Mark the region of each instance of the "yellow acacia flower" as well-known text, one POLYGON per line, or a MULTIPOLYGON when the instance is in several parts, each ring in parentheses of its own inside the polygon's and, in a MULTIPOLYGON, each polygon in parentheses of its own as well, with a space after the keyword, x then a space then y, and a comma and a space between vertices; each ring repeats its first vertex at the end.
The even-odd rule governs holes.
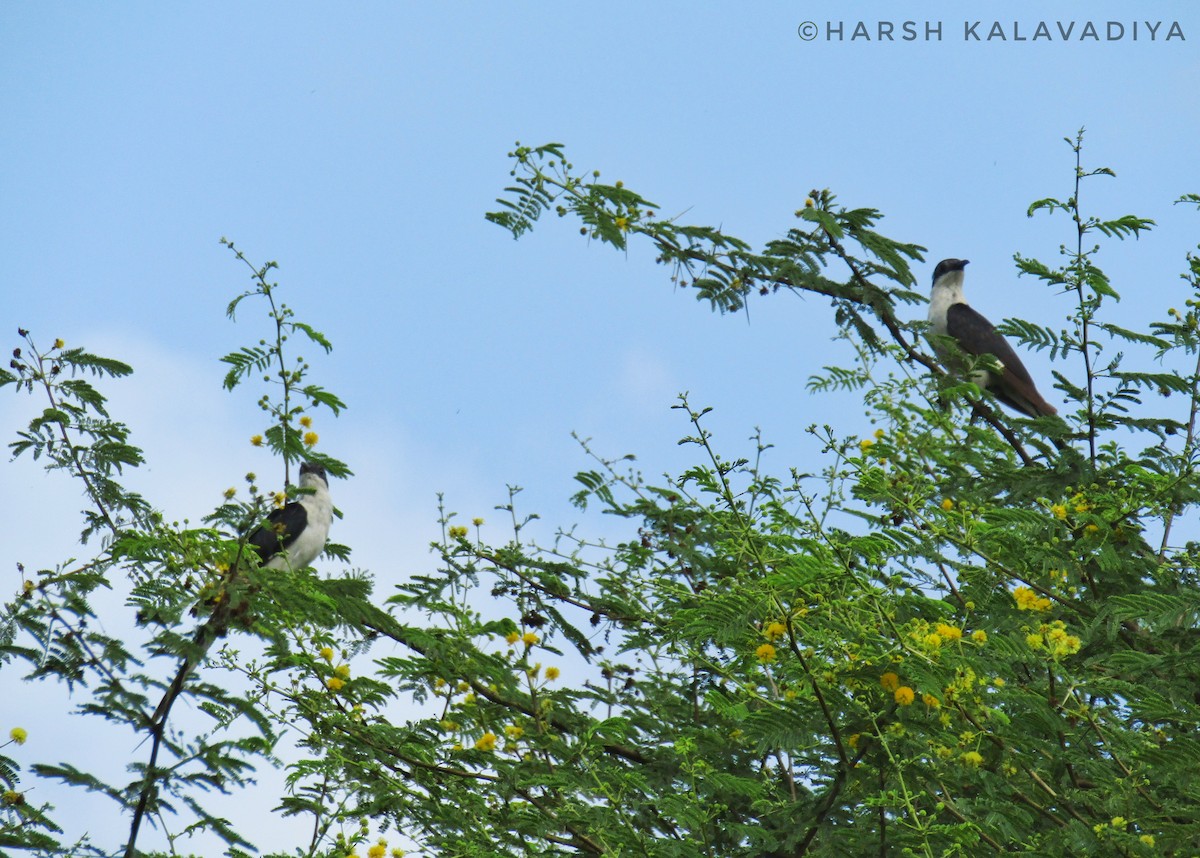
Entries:
POLYGON ((494 751, 497 743, 497 735, 489 731, 484 734, 480 739, 476 741, 474 746, 476 750, 487 752, 494 751))
POLYGON ((935 650, 940 648, 943 641, 942 637, 936 633, 930 633, 923 638, 923 642, 926 648, 930 650, 935 650))
POLYGON ((1049 598, 1039 596, 1031 588, 1023 586, 1017 586, 1012 593, 1018 609, 1039 612, 1048 611, 1053 606, 1049 598))
POLYGON ((522 642, 527 646, 531 646, 536 645, 539 641, 539 637, 535 632, 530 631, 524 633, 521 637, 522 642))
POLYGON ((476 517, 472 519, 472 524, 477 527, 482 526, 486 521, 481 517, 476 517))
POLYGON ((847 744, 853 749, 857 749, 860 739, 860 734, 856 733, 848 737, 847 744))
POLYGON ((65 346, 65 341, 60 338, 56 338, 53 345, 54 349, 63 349, 65 346))
POLYGON ((618 216, 615 220, 615 224, 619 230, 623 232, 628 230, 628 218, 622 216, 618 216))
POLYGON ((764 635, 771 641, 776 641, 782 638, 786 633, 787 629, 785 624, 776 621, 768 624, 764 630, 764 635))
POLYGON ((973 632, 971 637, 976 643, 985 644, 988 638, 986 631, 981 629, 973 632))
POLYGON ((907 706, 912 704, 915 699, 915 692, 911 687, 905 686, 901 686, 894 691, 894 698, 897 703, 902 706, 907 706))
POLYGON ((19 727, 15 727, 11 729, 9 734, 12 741, 19 745, 23 745, 26 741, 28 735, 26 729, 19 727))
POLYGON ((947 498, 942 500, 941 506, 943 510, 948 512, 953 510, 955 505, 953 500, 947 498))
POLYGON ((1061 504, 1053 504, 1050 509, 1053 515, 1060 520, 1065 520, 1067 513, 1067 509, 1065 505, 1061 504))
POLYGON ((961 754, 961 759, 965 765, 973 767, 979 767, 983 762, 983 758, 981 754, 975 751, 969 751, 961 754))
POLYGON ((326 646, 319 649, 319 656, 328 663, 331 663, 334 653, 333 648, 326 646))
POLYGON ((504 729, 507 738, 514 741, 520 739, 523 735, 524 729, 517 725, 507 725, 504 729))
POLYGON ((962 635, 962 631, 960 628, 946 624, 940 623, 936 625, 936 633, 943 639, 949 641, 953 641, 961 639, 962 635))
POLYGON ((367 854, 368 858, 384 858, 387 850, 386 840, 369 847, 367 854))
POLYGON ((451 526, 448 531, 451 539, 461 539, 466 537, 468 533, 468 530, 466 526, 451 526))
POLYGON ((884 689, 890 692, 896 691, 900 686, 900 681, 897 674, 889 671, 881 675, 880 682, 884 689))
POLYGON ((757 648, 755 652, 757 658, 760 663, 768 663, 776 660, 776 651, 775 647, 768 643, 764 643, 757 648))
POLYGON ((545 671, 545 678, 549 681, 556 680, 560 675, 560 668, 551 666, 553 667, 547 667, 545 671))
POLYGON ((228 500, 233 498, 236 494, 236 488, 231 487, 224 490, 224 497, 228 500))
POLYGON ((251 437, 250 442, 253 446, 257 447, 261 447, 263 443, 263 436, 260 434, 256 434, 251 437))
POLYGON ((318 443, 319 439, 318 433, 310 431, 303 434, 303 443, 308 447, 313 447, 318 443))
POLYGON ((14 790, 5 790, 0 798, 0 803, 6 806, 16 806, 24 803, 24 798, 23 794, 14 790))
POLYGON ((879 428, 872 434, 876 440, 881 440, 885 437, 885 433, 883 429, 879 428))
POLYGON ((1155 845, 1155 839, 1153 835, 1149 834, 1144 834, 1139 836, 1139 841, 1145 845, 1152 847, 1155 845))
POLYGON ((811 208, 815 205, 814 201, 810 198, 806 198, 805 203, 805 208, 811 208))
POLYGON ((335 675, 342 679, 348 679, 351 672, 350 666, 346 664, 342 664, 335 668, 335 675))
POLYGON ((875 441, 871 439, 864 439, 859 442, 860 449, 864 454, 875 444, 875 441))
POLYGON ((938 709, 941 705, 937 697, 929 693, 922 694, 922 701, 929 709, 938 709))
POLYGON ((308 416, 304 416, 299 419, 300 425, 306 429, 312 427, 312 418, 308 416))
POLYGON ((519 632, 515 631, 511 631, 505 635, 505 640, 510 646, 515 644, 519 640, 521 636, 519 632))
POLYGON ((345 686, 345 682, 341 679, 337 677, 330 677, 325 682, 326 686, 330 691, 337 692, 341 690, 345 686))

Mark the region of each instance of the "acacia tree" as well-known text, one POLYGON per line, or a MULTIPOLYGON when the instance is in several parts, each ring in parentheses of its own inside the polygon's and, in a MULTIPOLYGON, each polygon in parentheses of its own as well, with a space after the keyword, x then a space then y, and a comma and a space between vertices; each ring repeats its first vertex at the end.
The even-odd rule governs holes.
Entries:
MULTIPOLYGON (((675 281, 722 313, 794 293, 828 297, 837 330, 856 346, 857 363, 813 375, 811 391, 858 390, 876 423, 866 438, 832 426, 811 426, 826 455, 819 474, 772 466, 768 438, 729 454, 707 432, 704 407, 678 402, 697 464, 678 476, 648 481, 627 459, 593 454, 575 503, 628 521, 628 537, 608 544, 565 530, 548 546, 533 543, 513 493, 511 537, 494 546, 443 510, 439 568, 417 573, 380 605, 360 578, 260 575, 237 561, 239 537, 263 512, 260 505, 222 507, 203 532, 163 526, 142 499, 96 493, 88 527, 109 526, 112 543, 97 563, 36 579, 12 607, 6 656, 25 658, 38 671, 97 685, 92 711, 159 738, 145 689, 165 689, 169 680, 143 673, 131 653, 94 640, 78 582, 128 571, 141 621, 157 631, 150 648, 185 655, 197 639, 187 614, 265 639, 264 658, 248 663, 227 650, 181 687, 213 713, 219 731, 161 743, 179 763, 136 768, 134 783, 108 791, 129 812, 165 826, 167 801, 193 802, 197 787, 243 776, 242 756, 262 756, 281 729, 298 732, 305 755, 289 763, 289 790, 279 807, 313 824, 307 855, 345 855, 370 841, 360 821, 397 832, 427 855, 1117 855, 1190 855, 1200 848, 1198 597, 1195 542, 1197 415, 1200 410, 1200 259, 1187 257, 1185 308, 1140 331, 1110 321, 1119 292, 1098 264, 1097 239, 1125 239, 1153 226, 1146 218, 1088 216, 1080 192, 1109 169, 1084 170, 1079 134, 1071 195, 1034 202, 1029 214, 1065 215, 1073 239, 1056 267, 1017 255, 1017 267, 1073 302, 1064 330, 1007 319, 1003 331, 1054 360, 1057 387, 1073 407, 1062 418, 1014 419, 971 383, 944 375, 907 308, 923 300, 910 267, 924 249, 881 236, 875 210, 842 208, 828 191, 812 192, 786 237, 759 250, 719 230, 665 221, 641 194, 577 174, 559 145, 514 149, 514 183, 490 219, 521 237, 549 212, 580 220, 585 235, 618 248, 648 240, 675 281), (215 666, 243 674, 255 694, 230 700, 206 675, 215 666), (239 717, 255 725, 257 743, 221 744, 239 717), (367 650, 382 638, 392 656, 367 650)), ((9 759, 6 835, 55 852, 46 810, 22 804, 9 759)), ((268 441, 287 461, 305 453, 293 409, 275 407, 268 441)), ((61 398, 64 384, 40 356, 4 379, 61 398)), ((46 428, 89 432, 81 414, 35 425, 26 439, 49 457, 82 445, 51 447, 46 428)), ((50 459, 98 486, 137 453, 101 461, 50 459)), ((199 820, 241 849, 247 837, 195 808, 199 820)), ((34 769, 95 789, 72 769, 34 769)), ((238 366, 261 368, 276 356, 247 352, 238 366)))

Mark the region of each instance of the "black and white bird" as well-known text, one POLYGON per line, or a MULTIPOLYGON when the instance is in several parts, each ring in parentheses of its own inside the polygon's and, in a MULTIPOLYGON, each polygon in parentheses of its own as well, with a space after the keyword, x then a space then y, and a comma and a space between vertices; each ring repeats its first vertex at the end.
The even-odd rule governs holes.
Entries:
POLYGON ((968 305, 963 295, 964 268, 970 260, 950 258, 939 262, 934 271, 929 313, 934 350, 949 370, 962 369, 963 359, 937 340, 939 336, 954 338, 962 353, 974 357, 993 356, 996 363, 992 369, 977 367, 970 374, 970 380, 989 391, 1007 406, 1030 417, 1055 415, 1058 411, 1041 396, 1028 372, 1011 346, 987 319, 968 305))
POLYGON ((308 567, 324 549, 332 520, 332 506, 325 469, 321 465, 305 462, 300 467, 299 487, 304 490, 297 500, 271 512, 265 522, 249 535, 246 545, 257 553, 264 567, 278 569, 298 569, 308 567))
MULTIPOLYGON (((263 568, 279 570, 309 567, 325 548, 331 524, 333 511, 325 467, 305 461, 300 468, 299 486, 303 491, 297 499, 270 513, 265 521, 246 538, 246 547, 258 555, 263 568)), ((174 678, 150 719, 151 728, 160 731, 175 700, 183 690, 186 680, 216 640, 226 634, 232 618, 240 608, 227 599, 217 601, 212 613, 195 634, 191 643, 191 652, 185 656, 174 678)))

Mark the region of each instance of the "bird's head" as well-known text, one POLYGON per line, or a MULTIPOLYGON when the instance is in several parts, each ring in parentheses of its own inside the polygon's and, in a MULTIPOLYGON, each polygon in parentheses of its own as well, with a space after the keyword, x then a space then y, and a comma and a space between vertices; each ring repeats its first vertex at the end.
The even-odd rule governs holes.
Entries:
POLYGON ((933 282, 936 283, 943 275, 953 272, 962 272, 969 261, 965 259, 947 258, 938 263, 933 272, 933 282))
POLYGON ((324 467, 318 464, 306 461, 301 464, 299 483, 302 487, 313 487, 318 484, 323 484, 328 487, 327 475, 324 467))

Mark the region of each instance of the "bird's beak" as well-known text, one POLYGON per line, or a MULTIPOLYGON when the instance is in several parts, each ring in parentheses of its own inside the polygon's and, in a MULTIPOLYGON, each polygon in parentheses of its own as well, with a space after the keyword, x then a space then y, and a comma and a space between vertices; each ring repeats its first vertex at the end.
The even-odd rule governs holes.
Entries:
POLYGON ((965 268, 966 265, 969 264, 970 260, 968 260, 964 259, 963 261, 962 259, 962 266, 965 268))

